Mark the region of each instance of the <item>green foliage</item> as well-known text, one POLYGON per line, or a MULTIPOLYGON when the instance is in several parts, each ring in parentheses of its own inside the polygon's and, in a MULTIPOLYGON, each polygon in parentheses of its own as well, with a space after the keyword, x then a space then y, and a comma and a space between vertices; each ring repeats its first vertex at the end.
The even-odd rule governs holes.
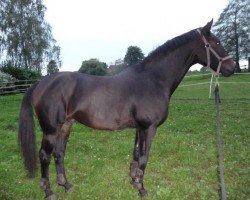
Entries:
POLYGON ((7 85, 11 85, 11 81, 13 83, 16 79, 10 75, 5 73, 0 70, 0 87, 6 86, 7 85))
POLYGON ((52 60, 48 63, 47 68, 47 73, 48 75, 59 72, 59 69, 55 60, 52 60))
POLYGON ((238 65, 238 71, 240 71, 239 64, 239 60, 247 59, 247 57, 250 52, 250 23, 250 0, 230 0, 228 4, 221 14, 218 20, 214 25, 215 33, 220 39, 224 46, 227 51, 233 56, 236 61, 238 65))
POLYGON ((141 49, 139 47, 135 46, 129 46, 127 50, 126 54, 124 58, 124 62, 129 65, 133 65, 138 63, 142 61, 144 58, 144 54, 143 54, 141 49))
POLYGON ((1 71, 12 76, 13 77, 18 80, 35 80, 40 78, 41 76, 41 74, 39 72, 28 69, 17 67, 12 67, 11 63, 10 62, 6 62, 8 63, 3 64, 0 68, 1 71))
MULTIPOLYGON (((208 100, 209 84, 186 87, 179 87, 174 94, 170 103, 168 120, 158 130, 153 142, 144 179, 145 187, 149 192, 149 200, 169 199, 173 200, 220 199, 219 194, 217 146, 217 137, 215 121, 215 110, 214 99, 208 100)), ((130 129, 114 132, 94 130, 77 123, 74 126, 68 142, 65 160, 65 166, 68 180, 74 185, 74 192, 66 193, 62 187, 57 185, 54 164, 51 160, 50 172, 51 187, 59 199, 71 200, 80 199, 113 199, 140 200, 137 193, 130 184, 130 179, 128 175, 129 166, 132 156, 135 130, 130 129)), ((220 78, 221 105, 221 125, 223 137, 223 148, 225 179, 228 199, 249 199, 250 171, 249 172, 250 160, 249 148, 250 140, 249 134, 250 108, 250 103, 249 83, 240 82, 250 82, 249 75, 235 75, 228 78, 220 78)), ((0 199, 16 199, 20 200, 33 199, 43 199, 44 194, 40 186, 40 169, 38 176, 34 179, 27 178, 16 140, 18 124, 18 115, 23 95, 13 95, 9 96, 0 96, 0 126, 1 130, 0 139, 0 199)), ((210 82, 210 76, 201 78, 195 77, 184 78, 182 85, 210 82)), ((36 123, 37 149, 40 148, 42 132, 36 123)))
POLYGON ((101 62, 97 59, 93 58, 95 59, 91 59, 83 61, 80 70, 79 68, 79 72, 84 73, 90 74, 93 75, 98 75, 102 76, 107 74, 107 67, 106 63, 102 62, 101 62))
POLYGON ((60 62, 59 56, 60 54, 60 47, 56 46, 56 42, 51 33, 51 28, 49 24, 45 22, 44 17, 46 9, 41 0, 27 0, 23 1, 15 0, 1 0, 0 3, 0 55, 2 59, 7 59, 12 61, 16 66, 20 67, 24 67, 27 69, 32 69, 36 71, 41 72, 42 64, 47 60, 53 59, 60 62))

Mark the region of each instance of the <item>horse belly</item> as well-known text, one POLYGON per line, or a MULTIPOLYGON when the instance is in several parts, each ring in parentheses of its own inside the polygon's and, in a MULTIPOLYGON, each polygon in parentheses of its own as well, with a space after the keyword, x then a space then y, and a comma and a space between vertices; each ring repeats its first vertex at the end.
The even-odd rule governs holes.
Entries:
POLYGON ((93 111, 89 109, 84 110, 86 111, 80 111, 75 114, 73 118, 77 120, 79 122, 87 126, 95 129, 106 130, 116 130, 126 128, 130 128, 135 127, 135 122, 133 118, 127 113, 122 115, 122 114, 115 112, 110 111, 110 112, 93 111))

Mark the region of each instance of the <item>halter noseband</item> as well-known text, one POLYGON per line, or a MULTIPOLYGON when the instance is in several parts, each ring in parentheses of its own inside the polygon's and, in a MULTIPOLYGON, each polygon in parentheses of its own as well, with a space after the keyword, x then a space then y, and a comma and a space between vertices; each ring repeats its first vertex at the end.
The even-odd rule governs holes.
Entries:
POLYGON ((207 57, 207 66, 206 66, 213 74, 218 76, 219 74, 222 63, 224 61, 231 58, 231 56, 227 56, 223 58, 216 53, 216 52, 207 41, 205 37, 202 34, 200 29, 197 29, 197 31, 201 36, 202 40, 205 44, 206 51, 207 57), (211 68, 210 66, 211 62, 210 55, 210 51, 212 52, 214 56, 218 59, 219 63, 216 71, 211 68))

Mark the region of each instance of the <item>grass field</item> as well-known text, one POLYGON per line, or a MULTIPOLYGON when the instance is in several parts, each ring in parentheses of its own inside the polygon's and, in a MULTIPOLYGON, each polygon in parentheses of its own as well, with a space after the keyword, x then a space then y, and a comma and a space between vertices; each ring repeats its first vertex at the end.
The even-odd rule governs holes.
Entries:
MULTIPOLYGON (((192 86, 187 85, 211 81, 209 76, 205 75, 185 79, 172 98, 170 106, 169 118, 158 130, 151 151, 144 182, 149 194, 148 199, 213 199, 219 199, 219 187, 216 131, 214 98, 208 99, 209 84, 192 86)), ((75 123, 68 143, 65 163, 68 179, 75 185, 73 193, 67 194, 64 189, 56 184, 56 178, 54 162, 51 163, 50 174, 52 188, 59 199, 77 200, 82 199, 140 199, 130 184, 128 173, 129 164, 132 158, 132 152, 134 140, 134 130, 130 129, 112 132, 94 130, 75 123)), ((223 137, 223 149, 226 185, 228 199, 250 199, 250 93, 250 75, 236 75, 229 78, 220 78, 221 106, 221 125, 223 137)), ((40 172, 34 180, 26 177, 22 162, 17 145, 18 113, 22 95, 13 95, 11 96, 0 96, 0 199, 43 199, 44 195, 40 187, 40 172)), ((41 134, 40 127, 36 126, 37 148, 40 148, 41 134)))

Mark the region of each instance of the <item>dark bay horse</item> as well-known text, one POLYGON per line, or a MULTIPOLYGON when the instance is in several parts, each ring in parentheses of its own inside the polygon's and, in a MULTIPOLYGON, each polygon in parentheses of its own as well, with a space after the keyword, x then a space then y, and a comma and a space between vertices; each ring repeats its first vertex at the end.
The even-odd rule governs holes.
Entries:
POLYGON ((171 96, 179 84, 190 67, 197 63, 204 65, 208 65, 215 73, 220 72, 225 76, 229 76, 234 73, 235 66, 235 62, 230 58, 221 45, 218 39, 211 32, 212 21, 201 28, 195 29, 166 42, 151 53, 139 64, 128 67, 119 74, 112 76, 94 76, 72 72, 64 72, 48 76, 39 82, 33 85, 26 93, 23 99, 20 112, 19 127, 19 142, 24 159, 24 163, 28 173, 31 177, 35 175, 36 168, 36 154, 34 126, 32 108, 33 106, 43 133, 43 137, 39 155, 41 166, 41 176, 42 186, 47 198, 52 199, 55 197, 50 187, 48 170, 52 154, 54 157, 57 174, 57 180, 58 184, 64 186, 67 191, 71 190, 72 186, 68 181, 65 174, 64 163, 64 159, 65 149, 72 125, 76 121, 95 129, 112 130, 127 128, 136 128, 133 159, 130 165, 130 174, 133 186, 138 189, 141 197, 147 196, 147 192, 143 186, 144 173, 147 163, 151 144, 156 132, 157 127, 161 125, 166 119, 168 114, 168 106, 171 96))

